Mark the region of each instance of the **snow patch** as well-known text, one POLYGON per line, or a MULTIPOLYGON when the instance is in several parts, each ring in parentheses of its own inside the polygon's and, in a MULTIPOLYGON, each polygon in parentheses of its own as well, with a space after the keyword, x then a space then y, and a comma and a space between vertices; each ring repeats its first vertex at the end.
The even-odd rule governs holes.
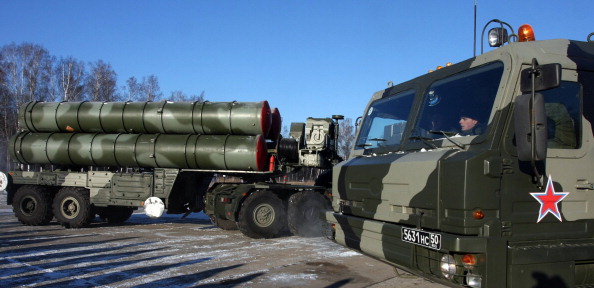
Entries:
POLYGON ((291 284, 291 286, 297 286, 300 284, 306 284, 307 282, 302 280, 316 280, 318 276, 316 274, 306 273, 291 274, 287 273, 277 273, 266 278, 270 281, 286 284, 291 284))

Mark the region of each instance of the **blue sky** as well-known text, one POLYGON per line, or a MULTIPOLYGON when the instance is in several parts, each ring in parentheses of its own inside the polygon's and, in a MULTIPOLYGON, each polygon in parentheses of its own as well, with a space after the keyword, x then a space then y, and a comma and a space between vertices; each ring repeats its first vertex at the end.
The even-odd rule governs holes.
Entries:
MULTIPOLYGON (((278 107, 286 127, 290 122, 305 121, 306 117, 328 117, 334 114, 341 114, 354 119, 360 115, 373 92, 385 88, 388 81, 396 83, 411 79, 448 62, 456 63, 473 56, 473 42, 474 0, 410 1, 350 0, 332 1, 312 0, 262 1, 258 0, 134 1, 127 0, 77 1, 22 1, 0 0, 0 46, 12 43, 30 42, 41 45, 58 58, 70 56, 85 62, 103 61, 110 63, 118 75, 118 86, 122 86, 129 77, 157 76, 162 92, 166 95, 177 89, 189 94, 199 94, 204 91, 208 101, 255 101, 268 100, 272 107, 278 107)), ((534 27, 537 39, 566 38, 584 40, 594 29, 592 18, 594 0, 543 0, 537 1, 477 0, 478 8, 477 26, 478 34, 489 20, 497 18, 510 23, 515 29, 527 22, 534 27)))

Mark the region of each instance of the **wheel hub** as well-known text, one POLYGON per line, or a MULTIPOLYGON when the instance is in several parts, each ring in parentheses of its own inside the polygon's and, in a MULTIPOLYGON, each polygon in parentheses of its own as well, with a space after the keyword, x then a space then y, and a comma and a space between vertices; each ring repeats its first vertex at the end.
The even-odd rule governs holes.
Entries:
POLYGON ((69 198, 65 198, 62 202, 62 211, 63 216, 69 219, 73 219, 74 218, 78 215, 79 209, 79 204, 77 200, 72 197, 67 197, 69 198))
POLYGON ((270 204, 264 203, 259 205, 254 209, 253 217, 254 223, 260 227, 267 227, 271 225, 275 219, 275 213, 273 208, 270 204))
POLYGON ((28 197, 26 198, 24 198, 21 203, 21 210, 24 214, 29 215, 30 215, 35 211, 37 204, 36 200, 34 198, 28 197))

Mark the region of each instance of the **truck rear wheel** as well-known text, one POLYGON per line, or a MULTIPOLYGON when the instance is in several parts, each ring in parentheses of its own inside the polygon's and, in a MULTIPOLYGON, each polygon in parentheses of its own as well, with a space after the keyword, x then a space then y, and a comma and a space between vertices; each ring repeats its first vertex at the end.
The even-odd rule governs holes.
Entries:
POLYGON ((22 224, 35 226, 48 224, 54 217, 52 211, 52 197, 51 193, 42 187, 30 185, 24 185, 17 190, 13 199, 13 210, 15 215, 22 224))
POLYGON ((286 207, 285 202, 273 193, 267 190, 260 190, 249 195, 243 204, 239 213, 239 220, 237 223, 239 230, 245 235, 252 238, 272 238, 282 236, 287 233, 286 207))
POLYGON ((109 223, 114 224, 119 224, 124 222, 130 218, 133 213, 133 208, 128 207, 114 206, 110 206, 101 209, 99 213, 100 218, 109 223))
POLYGON ((313 191, 306 191, 302 192, 296 193, 289 198, 288 213, 288 225, 292 234, 303 237, 314 237, 325 236, 329 230, 329 224, 324 221, 320 218, 320 211, 331 209, 331 206, 327 198, 322 195, 321 193, 313 191))
POLYGON ((95 216, 90 201, 89 190, 79 187, 65 187, 60 189, 54 198, 53 205, 53 209, 55 217, 61 225, 67 228, 79 228, 88 226, 94 217, 95 216))

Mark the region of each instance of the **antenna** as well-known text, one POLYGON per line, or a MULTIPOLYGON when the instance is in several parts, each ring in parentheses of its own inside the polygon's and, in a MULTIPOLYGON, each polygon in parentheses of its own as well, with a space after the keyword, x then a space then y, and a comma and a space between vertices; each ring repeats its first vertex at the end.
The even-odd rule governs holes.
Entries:
POLYGON ((474 0, 474 48, 473 53, 474 53, 473 57, 476 57, 476 35, 477 11, 477 0, 474 0))

